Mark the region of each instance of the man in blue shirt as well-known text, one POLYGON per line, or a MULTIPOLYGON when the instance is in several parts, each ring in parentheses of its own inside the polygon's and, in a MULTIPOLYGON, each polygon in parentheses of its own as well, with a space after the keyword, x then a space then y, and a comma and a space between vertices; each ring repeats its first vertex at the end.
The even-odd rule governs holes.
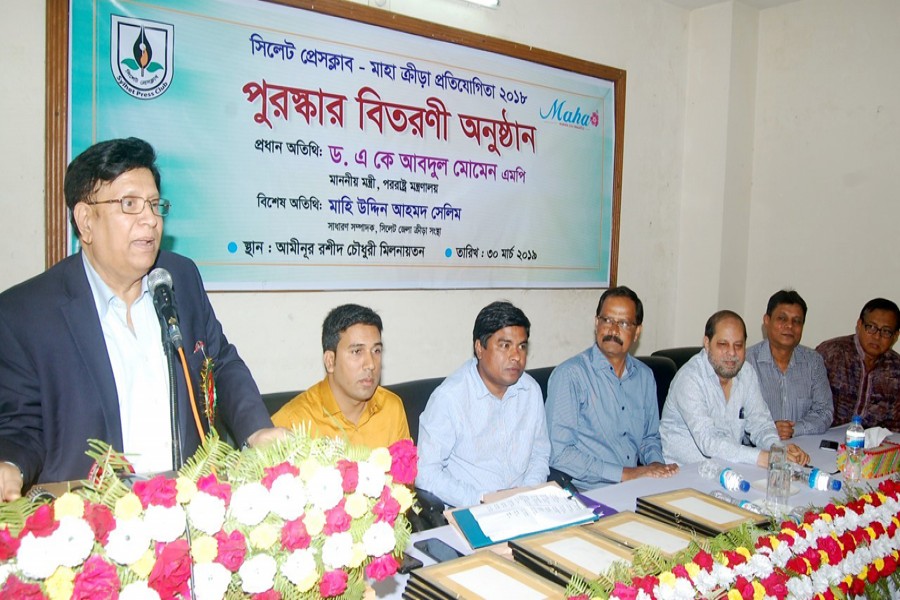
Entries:
POLYGON ((669 477, 678 471, 678 465, 664 465, 659 430, 659 419, 655 381, 651 369, 627 353, 642 330, 643 306, 636 293, 626 286, 609 289, 601 296, 595 316, 595 344, 559 365, 550 376, 546 409, 548 429, 552 447, 550 466, 571 476, 576 488, 591 488, 641 477, 669 477))
POLYGON ((469 506, 478 504, 486 493, 509 488, 534 485, 545 482, 549 473, 550 444, 547 435, 542 393, 536 381, 525 372, 530 323, 522 311, 508 302, 494 302, 483 309, 476 318, 473 334, 474 356, 448 377, 432 394, 420 418, 418 444, 418 474, 415 486, 438 497, 450 506, 469 506))
POLYGON ((823 359, 817 352, 800 344, 808 306, 801 296, 794 290, 780 290, 769 299, 766 312, 762 320, 767 338, 747 349, 747 361, 757 370, 761 392, 774 420, 779 436, 783 440, 797 436, 822 433, 830 427, 834 411, 832 393, 823 359))

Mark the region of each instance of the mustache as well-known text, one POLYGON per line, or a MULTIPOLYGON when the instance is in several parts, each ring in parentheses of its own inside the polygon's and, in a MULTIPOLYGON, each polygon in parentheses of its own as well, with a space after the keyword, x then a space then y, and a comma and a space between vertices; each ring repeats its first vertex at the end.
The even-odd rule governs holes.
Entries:
POLYGON ((613 334, 607 334, 602 338, 602 342, 607 342, 611 341, 623 346, 624 344, 623 340, 619 337, 613 334))

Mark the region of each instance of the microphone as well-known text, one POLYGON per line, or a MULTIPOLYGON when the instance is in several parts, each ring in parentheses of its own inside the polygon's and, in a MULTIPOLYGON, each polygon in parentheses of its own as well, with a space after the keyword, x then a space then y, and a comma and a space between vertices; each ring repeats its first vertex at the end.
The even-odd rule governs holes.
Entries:
POLYGON ((173 284, 171 275, 166 269, 156 268, 149 273, 148 280, 148 286, 153 296, 153 303, 157 313, 166 331, 166 339, 176 348, 182 348, 183 340, 181 333, 174 301, 173 284))

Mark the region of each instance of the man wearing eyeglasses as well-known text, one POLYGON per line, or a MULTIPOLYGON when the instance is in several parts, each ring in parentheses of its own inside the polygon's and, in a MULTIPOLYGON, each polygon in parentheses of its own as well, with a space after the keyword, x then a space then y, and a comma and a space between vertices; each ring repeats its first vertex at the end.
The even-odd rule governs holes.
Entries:
MULTIPOLYGON (((146 141, 130 138, 100 142, 73 159, 65 175, 64 191, 74 233, 80 239, 81 251, 37 276, 0 294, 0 501, 14 500, 28 484, 87 478, 92 461, 85 454, 88 439, 99 439, 128 454, 137 472, 165 471, 182 465, 174 465, 173 434, 170 419, 169 382, 160 326, 148 285, 148 273, 157 266, 171 273, 186 357, 194 390, 199 393, 199 372, 205 355, 213 359, 219 412, 240 443, 259 444, 283 435, 283 430, 274 429, 249 370, 224 335, 205 292, 197 267, 188 259, 160 249, 164 218, 170 211, 170 202, 159 197, 160 177, 153 148, 146 141)), ((175 382, 184 459, 190 457, 202 441, 192 419, 184 373, 178 368, 175 382)))
POLYGON ((900 355, 892 349, 898 338, 898 326, 900 322, 900 312, 896 303, 883 298, 875 298, 864 305, 857 322, 855 334, 824 341, 816 348, 824 360, 834 400, 834 425, 848 423, 856 413, 861 416, 865 427, 880 426, 896 432, 900 431, 900 355))
POLYGON ((595 316, 595 344, 559 365, 550 375, 546 405, 548 431, 551 442, 550 467, 570 476, 575 487, 587 489, 642 477, 669 477, 678 471, 677 465, 664 464, 659 429, 659 416, 655 381, 651 369, 629 355, 629 349, 642 332, 643 306, 637 294, 625 285, 605 290, 601 296, 595 316))
POLYGON ((746 349, 747 360, 756 370, 759 377, 760 389, 773 417, 779 436, 782 440, 802 435, 818 434, 825 431, 831 426, 833 415, 832 393, 822 357, 812 349, 800 344, 807 311, 807 304, 795 290, 780 290, 770 297, 763 320, 766 339, 746 349))

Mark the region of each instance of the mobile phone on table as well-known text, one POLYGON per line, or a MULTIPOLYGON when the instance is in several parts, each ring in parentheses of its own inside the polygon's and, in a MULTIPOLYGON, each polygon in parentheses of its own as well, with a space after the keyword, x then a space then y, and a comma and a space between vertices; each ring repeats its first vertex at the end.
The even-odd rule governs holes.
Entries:
POLYGON ((436 538, 429 538, 414 542, 413 546, 431 558, 439 563, 455 559, 463 556, 464 554, 441 540, 436 538))
POLYGON ((422 567, 423 565, 422 561, 404 552, 403 556, 402 561, 397 571, 401 574, 407 574, 411 571, 418 568, 422 567))
POLYGON ((831 440, 821 440, 819 447, 826 450, 837 451, 839 446, 838 442, 831 440))

